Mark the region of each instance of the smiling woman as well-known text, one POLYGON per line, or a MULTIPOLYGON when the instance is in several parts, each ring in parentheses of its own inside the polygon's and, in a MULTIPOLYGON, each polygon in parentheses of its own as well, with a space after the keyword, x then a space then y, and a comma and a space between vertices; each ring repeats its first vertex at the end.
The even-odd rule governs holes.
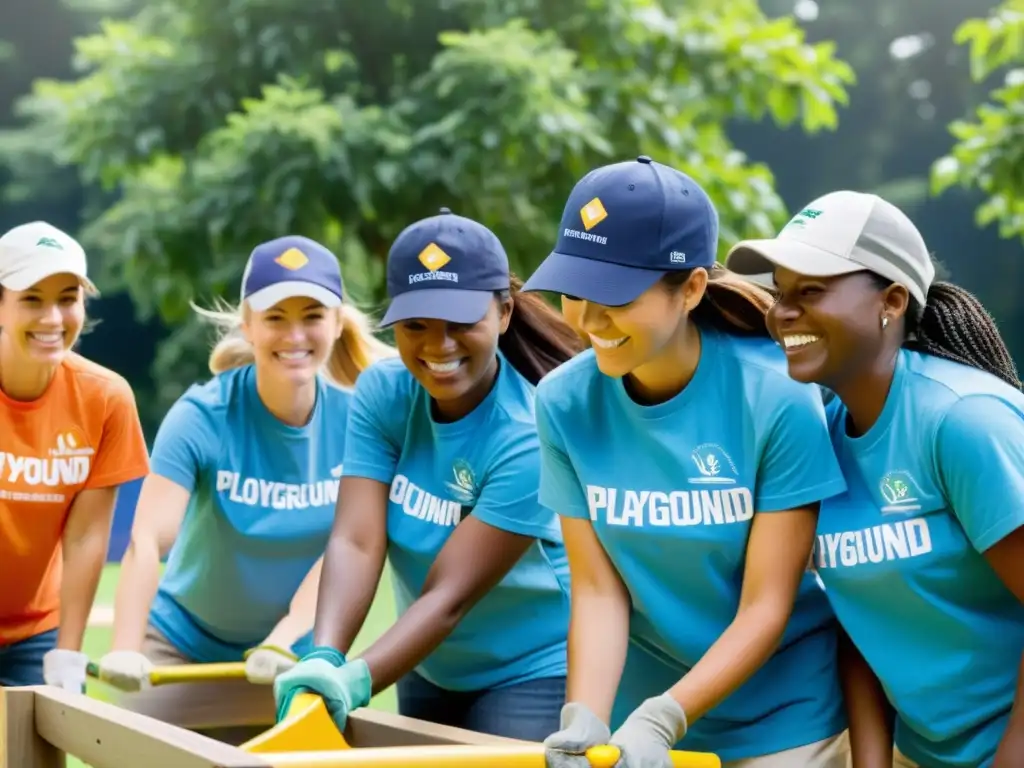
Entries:
POLYGON ((382 323, 394 327, 400 359, 375 364, 357 383, 345 456, 341 499, 324 566, 324 596, 318 607, 314 651, 276 683, 279 713, 296 692, 309 688, 324 696, 337 725, 343 729, 349 712, 368 703, 372 694, 396 683, 401 714, 516 739, 537 740, 555 726, 564 696, 568 595, 566 556, 555 516, 537 504, 539 457, 533 410, 534 383, 581 348, 580 338, 537 297, 523 297, 509 272, 507 256, 498 238, 481 223, 446 212, 410 225, 397 238, 388 256, 387 281, 390 304, 382 323), (366 616, 387 554, 391 565, 400 619, 357 659, 345 658, 366 616))
MULTIPOLYGON (((210 354, 211 381, 191 387, 169 410, 153 444, 152 472, 142 486, 116 598, 113 649, 100 661, 100 678, 133 692, 122 699, 123 706, 187 727, 197 728, 226 716, 264 723, 274 710, 269 685, 308 645, 323 553, 336 505, 352 386, 372 361, 395 353, 369 333, 367 319, 345 302, 339 261, 326 247, 304 237, 289 236, 261 244, 253 250, 243 275, 240 310, 201 313, 222 325, 224 335, 210 354), (144 690, 152 665, 244 660, 247 680, 144 690), (162 579, 158 563, 169 558, 162 579)), ((212 731, 220 739, 237 742, 250 735, 246 729, 212 731)))
POLYGON ((17 227, 0 237, 0 531, 0 555, 4 588, 0 592, 0 686, 48 683, 81 692, 85 682, 87 657, 79 651, 106 553, 118 485, 143 477, 148 467, 146 448, 131 388, 120 376, 71 352, 85 323, 85 295, 97 293, 88 277, 85 252, 74 239, 47 223, 35 222, 17 227))

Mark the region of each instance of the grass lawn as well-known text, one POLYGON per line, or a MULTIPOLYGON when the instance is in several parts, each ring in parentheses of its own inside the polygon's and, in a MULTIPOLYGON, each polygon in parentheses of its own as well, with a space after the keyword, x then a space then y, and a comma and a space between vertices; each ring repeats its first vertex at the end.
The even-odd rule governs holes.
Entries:
MULTIPOLYGON (((353 646, 353 652, 358 652, 379 636, 394 620, 394 608, 389 569, 385 568, 381 584, 364 626, 353 646)), ((86 631, 83 650, 92 660, 97 661, 109 648, 111 640, 111 630, 106 627, 92 627, 86 631)), ((96 605, 113 606, 119 570, 119 564, 109 564, 105 567, 97 593, 96 605)), ((372 708, 388 711, 396 711, 396 699, 394 689, 390 688, 374 697, 370 704, 372 708)), ((109 701, 111 689, 102 683, 90 679, 87 692, 95 698, 109 701)), ((83 768, 84 764, 74 758, 68 757, 67 768, 83 768)))

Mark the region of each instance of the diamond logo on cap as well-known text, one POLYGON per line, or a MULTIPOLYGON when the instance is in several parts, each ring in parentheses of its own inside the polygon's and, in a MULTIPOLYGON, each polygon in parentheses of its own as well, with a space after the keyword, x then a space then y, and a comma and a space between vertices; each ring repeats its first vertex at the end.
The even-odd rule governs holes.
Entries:
POLYGON ((276 263, 289 270, 294 271, 299 269, 306 265, 309 261, 308 257, 298 248, 292 247, 275 259, 276 263))
POLYGON ((421 264, 427 269, 432 272, 443 267, 452 260, 436 243, 431 243, 421 251, 417 257, 421 264))
POLYGON ((605 219, 608 214, 600 199, 596 197, 583 207, 580 211, 581 218, 584 228, 588 231, 605 219))

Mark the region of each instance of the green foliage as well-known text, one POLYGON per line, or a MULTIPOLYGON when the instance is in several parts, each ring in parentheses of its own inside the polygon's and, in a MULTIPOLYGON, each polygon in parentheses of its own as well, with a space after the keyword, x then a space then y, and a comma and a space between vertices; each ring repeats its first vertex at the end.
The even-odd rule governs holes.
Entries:
MULTIPOLYGON (((370 3, 335 0, 150 0, 130 19, 105 22, 98 34, 76 40, 77 81, 40 81, 18 107, 28 127, 0 140, 0 147, 24 194, 46 187, 45 165, 74 168, 92 193, 93 214, 81 237, 102 258, 104 290, 128 289, 141 314, 177 326, 192 321, 188 301, 235 294, 248 250, 263 239, 294 231, 322 240, 338 252, 352 294, 371 305, 382 300, 383 262, 390 243, 404 226, 445 206, 490 225, 503 240, 519 274, 529 273, 550 248, 565 199, 576 179, 596 165, 646 154, 690 172, 720 206, 723 249, 741 236, 771 236, 788 216, 767 166, 751 162, 731 144, 724 127, 729 121, 769 119, 811 133, 834 128, 854 73, 828 43, 808 44, 792 18, 765 19, 755 0, 386 0, 370 3)), ((186 324, 163 347, 156 365, 164 402, 201 371, 203 334, 186 324)))
POLYGON ((941 158, 933 165, 931 179, 933 192, 940 193, 955 185, 980 191, 986 197, 975 213, 979 226, 997 223, 1001 237, 1024 237, 1024 0, 1007 0, 986 19, 969 19, 961 25, 955 36, 956 43, 969 47, 972 78, 979 82, 1008 67, 1002 77, 1002 83, 991 91, 988 101, 977 108, 972 119, 955 121, 949 127, 956 141, 949 154, 941 158))

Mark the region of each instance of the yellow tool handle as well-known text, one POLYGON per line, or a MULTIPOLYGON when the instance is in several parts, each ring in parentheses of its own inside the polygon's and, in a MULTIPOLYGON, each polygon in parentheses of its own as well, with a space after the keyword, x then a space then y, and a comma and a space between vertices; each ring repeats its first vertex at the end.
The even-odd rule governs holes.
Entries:
MULTIPOLYGON (((274 768, 343 768, 348 765, 366 768, 477 768, 489 766, 505 768, 545 768, 544 747, 538 744, 520 747, 498 746, 464 746, 456 745, 350 749, 345 751, 266 753, 260 756, 274 768)), ((713 754, 674 751, 670 753, 674 768, 721 768, 721 761, 713 754)), ((589 749, 587 755, 593 768, 607 768, 614 765, 609 759, 618 760, 619 750, 608 745, 589 749)))
POLYGON ((224 663, 193 664, 156 667, 149 673, 149 681, 152 686, 172 684, 202 682, 235 679, 245 679, 245 664, 241 662, 224 663))

